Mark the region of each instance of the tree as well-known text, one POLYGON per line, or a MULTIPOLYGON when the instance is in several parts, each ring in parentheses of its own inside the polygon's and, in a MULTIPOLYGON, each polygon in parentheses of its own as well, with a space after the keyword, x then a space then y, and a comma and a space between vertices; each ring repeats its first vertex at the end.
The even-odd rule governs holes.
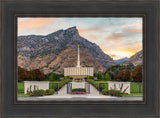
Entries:
POLYGON ((19 65, 18 67, 18 80, 19 82, 27 79, 27 70, 23 68, 22 69, 19 65))
POLYGON ((102 80, 106 81, 110 81, 111 79, 110 75, 107 73, 104 75, 102 75, 102 80))
POLYGON ((45 76, 43 72, 38 69, 36 69, 29 71, 25 69, 18 66, 18 81, 20 82, 21 81, 30 80, 34 81, 32 80, 44 80, 45 78, 45 76))
POLYGON ((109 75, 110 75, 112 80, 116 80, 117 78, 116 77, 121 71, 126 70, 130 70, 132 72, 134 70, 135 66, 131 63, 127 65, 122 65, 124 64, 120 65, 112 65, 107 69, 105 73, 109 73, 109 75))
POLYGON ((116 77, 118 80, 126 81, 130 81, 131 79, 131 71, 129 70, 124 70, 120 72, 116 77))
POLYGON ((131 79, 131 71, 129 70, 124 70, 124 81, 130 81, 131 79))
POLYGON ((138 82, 142 82, 142 65, 138 66, 133 70, 132 75, 133 81, 138 82))
POLYGON ((58 81, 60 80, 60 79, 59 75, 55 73, 51 73, 50 77, 49 75, 49 80, 52 81, 56 81, 54 80, 58 81))
POLYGON ((124 70, 120 72, 116 77, 117 80, 123 80, 124 70))
POLYGON ((38 69, 33 69, 35 70, 32 70, 34 74, 35 72, 36 80, 44 80, 45 78, 45 76, 43 72, 38 69))
POLYGON ((105 77, 106 75, 106 80, 109 81, 111 80, 111 78, 109 74, 107 72, 106 74, 105 77))
POLYGON ((97 74, 97 79, 101 80, 102 78, 102 73, 100 72, 98 73, 97 74))

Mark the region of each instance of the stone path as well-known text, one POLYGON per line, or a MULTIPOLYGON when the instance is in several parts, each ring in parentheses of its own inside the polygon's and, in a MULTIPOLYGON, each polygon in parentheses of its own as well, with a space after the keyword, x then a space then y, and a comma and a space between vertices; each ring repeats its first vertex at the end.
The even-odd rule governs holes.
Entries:
MULTIPOLYGON (((103 96, 105 95, 100 95, 98 90, 92 85, 90 83, 90 94, 87 94, 88 97, 89 96, 103 96)), ((64 96, 69 95, 71 94, 67 94, 67 85, 64 86, 59 90, 57 95, 60 96, 64 96)), ((78 83, 76 82, 71 82, 72 84, 72 88, 76 88, 77 87, 78 88, 85 88, 85 82, 78 83), (79 85, 78 86, 78 84, 79 84, 79 85), (75 86, 76 86, 76 87, 75 87, 75 86)), ((85 97, 86 95, 82 95, 85 97)), ((73 96, 75 96, 74 94, 73 96)))

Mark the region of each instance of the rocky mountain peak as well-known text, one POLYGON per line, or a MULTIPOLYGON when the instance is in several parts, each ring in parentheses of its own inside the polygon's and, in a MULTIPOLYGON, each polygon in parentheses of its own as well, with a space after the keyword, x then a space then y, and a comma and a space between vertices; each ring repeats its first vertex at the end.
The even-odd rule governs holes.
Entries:
POLYGON ((65 34, 66 38, 70 38, 70 39, 74 36, 79 35, 78 28, 77 30, 76 26, 69 28, 65 30, 65 34))
POLYGON ((143 60, 143 51, 142 50, 138 52, 129 58, 128 61, 127 60, 124 64, 134 63, 132 64, 137 65, 144 63, 142 62, 143 60))
POLYGON ((46 73, 53 72, 58 72, 62 73, 63 69, 66 65, 68 66, 72 66, 72 62, 76 62, 77 58, 76 54, 77 54, 77 47, 78 43, 80 46, 80 53, 82 53, 81 57, 83 57, 82 62, 85 66, 94 66, 96 71, 103 71, 108 67, 115 64, 112 58, 108 55, 103 52, 99 46, 95 44, 80 36, 77 28, 75 26, 69 28, 65 30, 62 29, 52 33, 45 36, 41 36, 37 35, 33 36, 28 36, 18 37, 18 44, 17 42, 18 48, 18 66, 20 66, 24 68, 34 69, 39 68, 46 73), (76 52, 73 56, 73 54, 74 50, 76 52), (90 59, 90 64, 89 62, 90 59))

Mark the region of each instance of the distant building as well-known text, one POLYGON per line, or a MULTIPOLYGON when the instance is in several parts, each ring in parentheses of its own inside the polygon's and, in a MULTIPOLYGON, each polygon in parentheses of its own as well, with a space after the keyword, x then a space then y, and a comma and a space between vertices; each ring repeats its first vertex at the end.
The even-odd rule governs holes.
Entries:
POLYGON ((79 46, 78 44, 78 53, 77 66, 75 67, 68 67, 64 68, 64 76, 68 76, 73 78, 73 81, 77 80, 81 80, 79 79, 84 80, 84 78, 89 76, 93 76, 93 67, 81 67, 80 62, 80 61, 79 46))

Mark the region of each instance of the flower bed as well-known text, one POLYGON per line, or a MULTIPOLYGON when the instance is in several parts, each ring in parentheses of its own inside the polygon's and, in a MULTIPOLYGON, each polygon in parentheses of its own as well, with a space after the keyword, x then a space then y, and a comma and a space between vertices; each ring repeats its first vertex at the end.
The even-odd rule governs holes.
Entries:
POLYGON ((76 91, 71 93, 72 94, 77 94, 86 95, 86 92, 80 91, 76 91))
POLYGON ((79 94, 86 95, 86 89, 82 88, 74 88, 76 89, 72 89, 72 93, 70 94, 79 94))

